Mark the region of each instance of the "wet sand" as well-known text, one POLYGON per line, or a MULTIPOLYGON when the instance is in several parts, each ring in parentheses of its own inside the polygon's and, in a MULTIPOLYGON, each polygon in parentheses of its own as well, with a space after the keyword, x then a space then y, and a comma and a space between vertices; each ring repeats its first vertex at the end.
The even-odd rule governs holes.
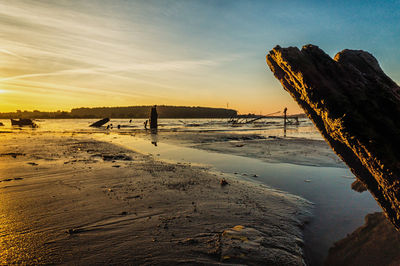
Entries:
POLYGON ((209 172, 204 168, 191 166, 187 164, 174 164, 156 161, 150 156, 143 155, 110 143, 97 141, 86 135, 68 134, 2 133, 1 137, 0 158, 0 264, 19 263, 82 263, 98 264, 102 263, 159 264, 230 264, 235 263, 281 265, 300 265, 304 264, 302 227, 309 217, 309 202, 299 197, 231 177, 225 177, 229 185, 221 186, 219 176, 209 172))
POLYGON ((300 165, 330 167, 338 167, 345 168, 347 167, 333 151, 325 141, 312 139, 288 137, 284 138, 272 135, 267 138, 257 134, 240 134, 220 132, 215 133, 209 132, 205 133, 197 132, 182 132, 178 134, 171 132, 162 132, 159 137, 160 140, 204 150, 247 157, 256 158, 266 162, 277 163, 288 163, 300 165))

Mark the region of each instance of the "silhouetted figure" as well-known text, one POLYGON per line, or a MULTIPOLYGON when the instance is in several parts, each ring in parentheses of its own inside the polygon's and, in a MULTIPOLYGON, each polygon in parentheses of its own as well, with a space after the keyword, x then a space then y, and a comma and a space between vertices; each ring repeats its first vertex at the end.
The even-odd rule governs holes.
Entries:
POLYGON ((148 121, 147 119, 144 123, 144 127, 146 131, 147 129, 147 127, 148 121))
POLYGON ((120 129, 121 127, 121 125, 118 125, 117 128, 120 129))
POLYGON ((132 119, 130 119, 129 122, 130 124, 132 121, 132 119))
POLYGON ((157 110, 156 109, 156 105, 154 105, 151 110, 150 119, 150 128, 153 132, 153 130, 157 130, 158 126, 157 120, 158 118, 157 110))

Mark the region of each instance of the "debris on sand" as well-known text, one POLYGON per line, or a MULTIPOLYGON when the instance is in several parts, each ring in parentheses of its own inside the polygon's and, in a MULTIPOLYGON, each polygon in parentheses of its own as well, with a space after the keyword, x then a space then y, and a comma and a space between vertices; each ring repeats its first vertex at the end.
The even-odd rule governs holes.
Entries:
POLYGON ((73 229, 69 229, 65 232, 71 235, 81 233, 85 231, 84 229, 78 229, 80 228, 75 229, 71 228, 73 229))
POLYGON ((221 186, 225 186, 229 184, 224 178, 220 180, 220 184, 221 186))
POLYGON ((25 155, 24 153, 20 153, 10 152, 11 153, 6 153, 0 154, 0 156, 10 156, 14 158, 17 158, 17 156, 25 156, 25 155))
POLYGON ((5 182, 14 181, 12 180, 17 181, 22 180, 25 178, 17 177, 15 178, 8 178, 1 180, 0 181, 1 182, 5 182))
POLYGON ((105 161, 131 161, 133 160, 132 157, 129 156, 124 154, 119 154, 115 155, 111 154, 95 154, 97 155, 92 155, 92 157, 100 157, 105 161))

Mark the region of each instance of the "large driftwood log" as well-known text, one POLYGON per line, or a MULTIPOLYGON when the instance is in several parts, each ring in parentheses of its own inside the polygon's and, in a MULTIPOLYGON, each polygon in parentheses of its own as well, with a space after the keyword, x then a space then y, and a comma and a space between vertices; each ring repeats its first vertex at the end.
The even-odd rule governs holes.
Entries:
POLYGON ((359 50, 344 50, 338 53, 333 59, 316 46, 312 45, 306 45, 300 50, 295 47, 283 48, 276 46, 267 56, 267 62, 271 70, 283 86, 303 109, 316 126, 335 152, 341 157, 358 179, 368 188, 396 228, 400 230, 400 87, 383 72, 377 61, 370 53, 359 50))

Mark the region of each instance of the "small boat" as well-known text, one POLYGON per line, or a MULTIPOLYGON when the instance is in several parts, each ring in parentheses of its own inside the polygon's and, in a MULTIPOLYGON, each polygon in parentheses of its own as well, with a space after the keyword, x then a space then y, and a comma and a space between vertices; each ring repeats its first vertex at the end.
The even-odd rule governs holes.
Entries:
POLYGON ((4 126, 5 125, 1 122, 0 121, 0 126, 4 126))
POLYGON ((105 118, 103 119, 98 121, 90 125, 90 127, 100 127, 104 125, 105 124, 111 120, 109 118, 105 118))
POLYGON ((9 119, 11 120, 11 125, 14 126, 20 126, 18 127, 26 126, 30 126, 35 128, 38 127, 31 119, 21 119, 17 120, 13 119, 9 119))

